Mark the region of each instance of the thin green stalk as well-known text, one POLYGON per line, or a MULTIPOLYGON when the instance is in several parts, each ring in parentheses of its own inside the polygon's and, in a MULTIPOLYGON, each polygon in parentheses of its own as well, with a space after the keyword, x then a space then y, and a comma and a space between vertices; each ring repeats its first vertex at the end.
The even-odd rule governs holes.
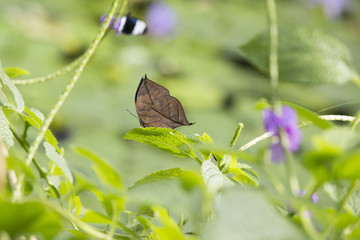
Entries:
POLYGON ((275 102, 277 101, 278 97, 279 76, 278 69, 278 37, 277 20, 276 7, 275 0, 267 0, 268 15, 269 25, 270 50, 269 57, 269 65, 270 79, 270 83, 272 91, 272 95, 275 102))
POLYGON ((108 238, 106 239, 110 240, 112 239, 116 229, 117 220, 118 216, 119 213, 115 202, 113 200, 111 203, 113 211, 112 210, 113 214, 111 222, 110 229, 107 235, 108 235, 108 238))
POLYGON ((15 84, 20 85, 28 85, 33 84, 42 83, 55 78, 59 76, 63 75, 69 72, 75 68, 81 61, 84 56, 85 55, 83 55, 68 65, 61 69, 49 74, 42 77, 35 78, 29 79, 15 80, 11 81, 15 84))
MULTIPOLYGON (((115 12, 119 5, 119 0, 114 0, 110 11, 105 21, 95 39, 86 52, 74 74, 67 85, 64 91, 62 92, 54 106, 50 112, 46 117, 35 139, 30 146, 29 151, 25 159, 25 163, 28 167, 30 165, 35 154, 46 132, 53 120, 55 116, 63 104, 73 88, 91 57, 94 53, 97 47, 101 41, 105 33, 109 26, 111 20, 115 12)), ((25 175, 23 173, 19 178, 18 184, 15 186, 14 201, 18 200, 22 198, 23 184, 25 175)))

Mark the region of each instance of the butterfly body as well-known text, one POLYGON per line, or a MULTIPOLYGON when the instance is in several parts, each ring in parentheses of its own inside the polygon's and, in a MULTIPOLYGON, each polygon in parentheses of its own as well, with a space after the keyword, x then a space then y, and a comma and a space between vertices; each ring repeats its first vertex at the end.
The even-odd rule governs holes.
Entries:
POLYGON ((164 87, 152 81, 145 76, 141 80, 136 93, 135 98, 135 104, 137 113, 139 117, 140 125, 143 127, 159 127, 175 129, 176 127, 192 125, 194 123, 189 123, 187 119, 180 101, 170 95, 168 90, 164 87))

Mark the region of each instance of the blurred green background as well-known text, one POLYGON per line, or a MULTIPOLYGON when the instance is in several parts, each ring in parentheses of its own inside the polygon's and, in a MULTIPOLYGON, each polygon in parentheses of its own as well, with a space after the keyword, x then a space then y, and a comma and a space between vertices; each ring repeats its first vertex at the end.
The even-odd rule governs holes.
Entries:
MULTIPOLYGON (((239 121, 246 125, 239 139, 238 147, 263 133, 261 112, 254 109, 259 99, 270 97, 268 79, 249 65, 239 54, 238 48, 267 28, 266 1, 244 0, 171 0, 165 2, 177 13, 178 21, 174 34, 159 39, 150 35, 140 36, 118 36, 111 31, 100 45, 71 94, 57 116, 51 128, 61 141, 65 149, 65 157, 72 168, 90 175, 89 164, 70 149, 72 144, 87 147, 113 164, 122 174, 124 183, 128 186, 138 179, 155 170, 178 166, 190 170, 199 171, 197 164, 187 159, 179 159, 139 143, 123 140, 122 136, 130 129, 140 126, 138 120, 128 113, 127 109, 135 114, 134 95, 141 78, 146 73, 150 79, 168 88, 171 94, 181 101, 190 122, 197 122, 192 126, 177 129, 186 135, 208 133, 218 145, 227 147, 239 121)), ((1 0, 0 5, 0 58, 4 67, 18 66, 31 72, 30 77, 38 77, 57 70, 70 63, 87 48, 99 30, 99 18, 110 9, 111 1, 80 0, 47 1, 19 0, 1 0)), ((341 17, 333 18, 325 14, 322 7, 309 0, 283 0, 278 3, 279 25, 303 25, 318 29, 338 39, 351 49, 356 67, 360 70, 360 1, 353 1, 351 7, 343 13, 341 17)), ((351 82, 341 86, 331 85, 302 85, 282 81, 280 89, 282 99, 294 102, 325 114, 342 114, 355 115, 360 105, 359 90, 351 82)), ((28 106, 37 108, 47 114, 70 78, 70 74, 41 84, 18 86, 28 106)), ((128 11, 141 19, 145 19, 147 9, 151 1, 129 0, 128 11)), ((304 129, 305 136, 310 129, 304 129)), ((25 153, 19 151, 20 158, 25 153)), ((305 142, 304 146, 312 144, 305 142)))

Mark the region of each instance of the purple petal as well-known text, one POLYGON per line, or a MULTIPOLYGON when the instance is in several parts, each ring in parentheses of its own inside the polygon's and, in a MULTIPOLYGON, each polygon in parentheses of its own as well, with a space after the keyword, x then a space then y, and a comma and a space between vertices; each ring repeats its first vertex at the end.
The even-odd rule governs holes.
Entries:
MULTIPOLYGON (((107 15, 108 14, 104 14, 100 19, 101 26, 103 24, 106 19, 107 15)), ((108 26, 111 26, 115 19, 115 17, 113 17, 110 22, 110 25, 108 26)))
POLYGON ((116 31, 116 35, 118 36, 122 33, 121 32, 119 29, 122 19, 120 16, 118 19, 117 18, 114 24, 113 23, 112 29, 116 31))
POLYGON ((287 138, 287 146, 289 150, 289 151, 294 152, 299 149, 301 142, 301 132, 297 125, 298 125, 298 121, 297 114, 292 108, 288 106, 284 106, 282 109, 282 113, 280 119, 281 123, 281 127, 285 130, 287 138))
POLYGON ((315 205, 319 200, 319 198, 317 194, 315 193, 313 193, 312 196, 312 201, 315 205))
POLYGON ((284 150, 283 150, 281 142, 280 143, 278 136, 277 138, 278 142, 276 143, 271 144, 270 149, 270 159, 272 163, 276 164, 281 163, 285 161, 284 150))
POLYGON ((337 18, 341 17, 342 12, 347 9, 350 5, 351 0, 314 0, 314 2, 320 4, 323 8, 326 15, 327 16, 330 18, 337 18))
POLYGON ((178 21, 178 18, 176 12, 168 5, 164 3, 157 2, 153 2, 150 6, 147 13, 146 21, 148 26, 149 34, 150 34, 155 37, 163 37, 169 35, 173 33, 178 21))
POLYGON ((274 133, 272 134, 277 135, 278 134, 279 120, 277 116, 276 115, 273 110, 269 109, 265 109, 263 112, 263 116, 264 126, 266 131, 269 132, 274 133))

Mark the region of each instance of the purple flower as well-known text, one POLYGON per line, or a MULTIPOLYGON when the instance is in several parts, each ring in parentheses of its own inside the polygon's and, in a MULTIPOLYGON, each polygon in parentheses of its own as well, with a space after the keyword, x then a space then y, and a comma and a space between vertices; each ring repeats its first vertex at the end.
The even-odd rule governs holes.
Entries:
POLYGON ((339 18, 345 10, 349 8, 351 0, 312 0, 316 3, 322 6, 327 17, 328 16, 330 18, 339 18))
MULTIPOLYGON (((103 24, 106 19, 107 15, 108 14, 104 14, 100 19, 101 26, 103 24)), ((109 25, 110 27, 113 23, 115 19, 115 17, 112 17, 111 21, 110 19, 110 23, 109 25)))
POLYGON ((285 159, 283 147, 284 146, 291 152, 298 150, 301 142, 301 133, 297 126, 298 122, 297 115, 295 111, 291 107, 287 106, 283 106, 279 114, 275 113, 272 109, 268 109, 264 110, 263 115, 264 123, 266 131, 273 133, 272 142, 270 148, 270 158, 273 163, 282 163, 285 159), (280 131, 283 131, 285 139, 281 139, 280 135, 280 131))
POLYGON ((168 5, 164 3, 158 2, 153 2, 149 7, 147 12, 146 21, 148 25, 149 33, 151 35, 158 38, 164 37, 172 34, 174 31, 178 21, 178 18, 176 12, 168 5))

